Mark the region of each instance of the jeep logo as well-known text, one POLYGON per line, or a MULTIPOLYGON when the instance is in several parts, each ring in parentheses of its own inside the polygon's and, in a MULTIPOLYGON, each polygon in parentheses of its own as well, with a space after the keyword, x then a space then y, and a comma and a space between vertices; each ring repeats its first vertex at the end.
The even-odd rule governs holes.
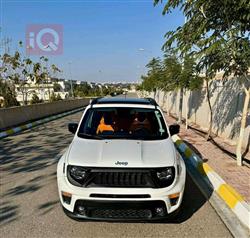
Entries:
POLYGON ((120 165, 127 166, 128 164, 128 162, 122 162, 118 161, 114 164, 116 165, 120 165))

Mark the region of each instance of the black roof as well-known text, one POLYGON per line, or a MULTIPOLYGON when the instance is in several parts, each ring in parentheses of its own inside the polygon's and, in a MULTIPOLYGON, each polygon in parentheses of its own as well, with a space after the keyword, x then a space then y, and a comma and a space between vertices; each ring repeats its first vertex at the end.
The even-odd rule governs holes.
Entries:
POLYGON ((97 98, 92 100, 91 105, 98 104, 136 104, 151 105, 158 106, 158 105, 154 99, 150 98, 131 98, 113 97, 105 98, 107 97, 103 98, 97 98))

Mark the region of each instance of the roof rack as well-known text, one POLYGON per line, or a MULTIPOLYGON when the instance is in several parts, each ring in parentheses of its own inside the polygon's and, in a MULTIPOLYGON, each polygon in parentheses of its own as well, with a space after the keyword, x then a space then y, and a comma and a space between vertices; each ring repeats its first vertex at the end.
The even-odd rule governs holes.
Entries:
POLYGON ((98 97, 93 99, 92 99, 90 103, 90 105, 93 105, 98 103, 98 100, 102 98, 103 97, 98 97))
POLYGON ((144 99, 150 100, 148 101, 155 106, 158 106, 157 101, 156 103, 155 99, 149 97, 144 99))
POLYGON ((94 98, 90 103, 91 107, 95 104, 111 104, 109 103, 118 104, 136 104, 153 105, 156 107, 158 106, 157 102, 152 98, 128 98, 124 99, 124 98, 113 97, 109 98, 103 97, 97 97, 99 98, 94 98))

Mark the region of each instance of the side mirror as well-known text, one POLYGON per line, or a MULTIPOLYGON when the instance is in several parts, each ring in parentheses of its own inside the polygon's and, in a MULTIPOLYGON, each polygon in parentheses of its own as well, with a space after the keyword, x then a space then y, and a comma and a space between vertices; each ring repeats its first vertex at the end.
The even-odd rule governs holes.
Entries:
POLYGON ((176 124, 171 125, 169 127, 170 135, 172 136, 178 134, 180 131, 180 125, 176 124))
POLYGON ((69 133, 70 132, 72 133, 75 134, 78 127, 78 123, 69 123, 68 126, 69 133))

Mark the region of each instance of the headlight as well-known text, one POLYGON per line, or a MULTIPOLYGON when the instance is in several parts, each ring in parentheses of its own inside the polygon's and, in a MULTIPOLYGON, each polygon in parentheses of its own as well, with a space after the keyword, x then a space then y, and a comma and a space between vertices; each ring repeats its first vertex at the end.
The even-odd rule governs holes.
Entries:
POLYGON ((74 185, 79 186, 83 185, 84 182, 87 176, 88 172, 88 170, 86 168, 77 166, 68 166, 67 171, 68 171, 67 176, 68 174, 68 180, 74 185))
POLYGON ((172 179, 174 175, 173 172, 172 168, 167 168, 166 170, 161 172, 157 172, 157 175, 158 179, 162 181, 163 180, 168 180, 172 179))
POLYGON ((160 171, 156 172, 157 177, 159 182, 160 187, 166 187, 172 184, 174 180, 175 176, 175 171, 174 167, 169 167, 164 169, 163 169, 160 171))
POLYGON ((70 174, 74 179, 79 180, 83 180, 86 176, 86 170, 84 168, 80 167, 72 166, 70 169, 70 174))
POLYGON ((177 175, 179 176, 181 173, 181 160, 180 162, 181 158, 181 154, 180 156, 179 152, 176 152, 177 166, 177 175))

